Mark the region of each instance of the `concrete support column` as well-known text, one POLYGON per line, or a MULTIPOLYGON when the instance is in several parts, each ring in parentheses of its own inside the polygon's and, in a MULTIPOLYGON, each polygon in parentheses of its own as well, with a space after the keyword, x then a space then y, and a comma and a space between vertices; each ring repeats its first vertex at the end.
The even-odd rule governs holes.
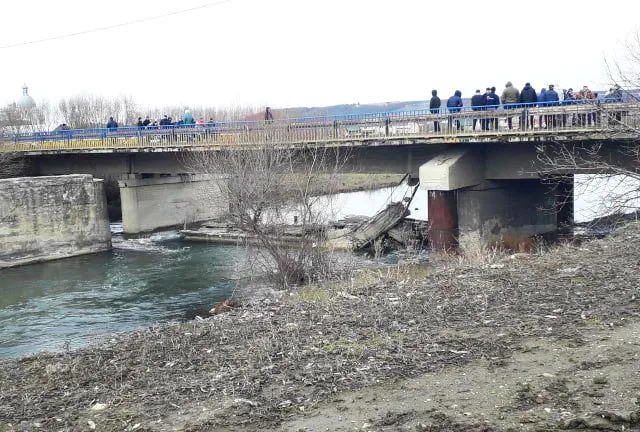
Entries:
POLYGON ((436 251, 449 251, 455 249, 458 245, 458 222, 457 191, 428 190, 428 207, 429 229, 428 233, 430 248, 436 251))
POLYGON ((130 177, 119 181, 122 209, 123 231, 127 234, 134 234, 172 227, 219 218, 227 214, 229 210, 229 205, 228 201, 221 191, 219 184, 220 179, 202 175, 179 175, 138 179, 130 177))

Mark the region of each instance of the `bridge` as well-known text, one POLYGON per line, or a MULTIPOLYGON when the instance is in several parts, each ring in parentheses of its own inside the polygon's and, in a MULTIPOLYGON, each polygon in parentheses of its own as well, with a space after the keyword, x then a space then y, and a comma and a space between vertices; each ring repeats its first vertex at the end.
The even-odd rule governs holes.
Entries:
POLYGON ((26 159, 33 175, 86 173, 119 179, 125 232, 135 233, 183 223, 187 219, 204 219, 222 215, 226 209, 223 202, 214 213, 197 209, 196 198, 190 191, 199 182, 208 180, 190 171, 183 161, 185 152, 227 149, 250 149, 259 146, 279 146, 302 149, 314 146, 349 148, 353 155, 351 165, 346 169, 367 172, 419 173, 421 188, 428 190, 428 210, 434 246, 448 249, 463 233, 477 231, 487 238, 499 238, 508 235, 528 236, 555 230, 559 224, 572 219, 572 207, 564 204, 557 214, 540 210, 554 205, 550 200, 572 203, 572 184, 565 184, 563 197, 551 197, 548 186, 540 179, 536 169, 536 154, 541 144, 552 142, 581 143, 609 143, 612 155, 619 143, 637 139, 640 122, 640 103, 597 100, 584 103, 519 104, 508 106, 482 107, 478 111, 466 106, 458 112, 407 111, 336 117, 295 118, 253 122, 227 122, 147 128, 92 129, 26 133, 0 138, 0 151, 16 153, 26 159))
POLYGON ((512 142, 568 139, 602 139, 623 128, 634 129, 640 120, 640 104, 615 102, 604 99, 586 103, 574 103, 551 102, 536 104, 519 104, 481 107, 481 111, 465 106, 458 112, 448 112, 444 107, 434 114, 427 110, 391 112, 350 116, 291 118, 268 121, 240 121, 185 125, 66 130, 22 133, 0 138, 0 151, 15 152, 27 155, 37 155, 51 153, 146 152, 179 151, 193 149, 213 149, 234 146, 277 145, 300 146, 315 144, 349 146, 388 145, 476 142, 512 142))

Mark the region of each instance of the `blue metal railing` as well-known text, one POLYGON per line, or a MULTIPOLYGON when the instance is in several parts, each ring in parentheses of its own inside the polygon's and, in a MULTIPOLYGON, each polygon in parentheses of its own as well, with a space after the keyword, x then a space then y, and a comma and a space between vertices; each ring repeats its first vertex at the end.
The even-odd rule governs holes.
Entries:
MULTIPOLYGON (((136 126, 128 126, 111 129, 100 128, 73 129, 54 131, 43 131, 15 134, 13 138, 15 142, 40 142, 50 140, 105 138, 123 138, 153 135, 170 134, 177 131, 184 132, 192 131, 199 132, 206 130, 212 132, 255 130, 256 127, 260 127, 271 122, 260 120, 258 121, 236 121, 207 123, 203 125, 193 124, 168 125, 140 127, 136 126)), ((292 126, 299 126, 305 124, 331 124, 336 121, 360 123, 388 118, 391 120, 395 118, 422 117, 440 114, 460 114, 470 112, 504 109, 540 108, 582 104, 596 104, 622 102, 619 98, 614 99, 601 98, 597 99, 583 99, 528 103, 516 103, 474 107, 470 106, 456 107, 456 111, 451 111, 451 108, 441 107, 434 114, 430 109, 403 111, 394 111, 371 113, 310 117, 300 117, 279 119, 272 121, 280 124, 288 124, 292 126)))
POLYGON ((474 129, 477 120, 490 124, 493 131, 504 130, 507 126, 498 127, 498 118, 508 122, 509 130, 513 119, 519 130, 527 132, 541 127, 559 129, 573 124, 606 125, 606 118, 610 116, 620 123, 620 110, 625 112, 624 121, 637 122, 640 110, 635 103, 633 110, 619 99, 600 98, 527 103, 520 103, 475 107, 467 106, 451 109, 440 107, 435 114, 428 109, 326 116, 315 116, 288 118, 269 121, 248 121, 208 122, 203 125, 187 124, 142 127, 130 126, 111 129, 100 128, 31 132, 13 135, 9 140, 17 144, 57 142, 60 148, 81 148, 79 141, 85 142, 88 147, 110 147, 161 146, 172 142, 187 145, 195 141, 214 144, 273 142, 293 143, 297 142, 357 138, 364 138, 406 135, 422 136, 455 134, 452 121, 461 129, 473 122, 474 129), (448 128, 444 130, 431 125, 441 122, 448 123, 448 128), (603 116, 594 112, 603 110, 611 113, 603 116), (600 122, 601 118, 605 118, 605 123, 600 122))

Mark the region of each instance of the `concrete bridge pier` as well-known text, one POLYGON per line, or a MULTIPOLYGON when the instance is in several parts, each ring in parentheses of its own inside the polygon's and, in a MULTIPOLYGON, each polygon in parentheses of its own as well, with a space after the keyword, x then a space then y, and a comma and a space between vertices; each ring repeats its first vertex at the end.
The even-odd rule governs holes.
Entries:
POLYGON ((156 175, 152 176, 126 175, 118 182, 121 196, 123 230, 125 234, 139 234, 165 228, 175 227, 220 217, 228 213, 229 206, 218 185, 219 180, 206 175, 178 174, 176 175, 156 175))
POLYGON ((461 239, 468 235, 479 235, 485 242, 495 242, 511 247, 526 246, 528 237, 556 231, 560 223, 573 220, 573 182, 570 176, 559 183, 537 178, 504 179, 494 180, 484 178, 486 158, 482 148, 467 147, 454 149, 440 154, 420 167, 420 187, 428 191, 429 238, 432 250, 448 251, 457 247, 461 239))

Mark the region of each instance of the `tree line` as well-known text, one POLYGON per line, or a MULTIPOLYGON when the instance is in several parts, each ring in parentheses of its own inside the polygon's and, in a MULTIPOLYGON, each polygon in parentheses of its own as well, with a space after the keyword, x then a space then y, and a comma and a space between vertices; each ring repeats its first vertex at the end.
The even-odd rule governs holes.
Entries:
MULTIPOLYGON (((130 96, 123 96, 110 98, 97 95, 83 94, 59 100, 56 104, 45 100, 39 102, 34 108, 23 108, 14 103, 7 105, 0 109, 0 134, 5 135, 20 133, 51 130, 62 124, 66 124, 71 129, 104 128, 109 117, 113 117, 122 125, 134 126, 139 117, 147 117, 151 119, 160 119, 167 115, 177 119, 181 117, 186 107, 179 105, 167 105, 160 107, 145 107, 138 103, 130 96)), ((189 107, 195 118, 217 121, 228 121, 241 120, 252 114, 262 113, 265 108, 260 106, 242 105, 221 107, 205 105, 198 107, 189 107)))

